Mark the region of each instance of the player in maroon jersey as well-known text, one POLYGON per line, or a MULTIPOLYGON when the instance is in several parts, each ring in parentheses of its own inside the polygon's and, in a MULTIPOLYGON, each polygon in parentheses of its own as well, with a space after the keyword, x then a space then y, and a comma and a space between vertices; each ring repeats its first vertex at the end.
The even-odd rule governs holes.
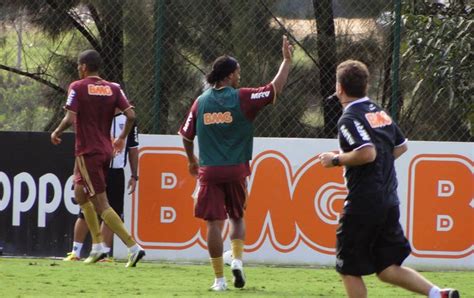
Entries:
POLYGON ((188 160, 190 173, 198 178, 199 186, 195 208, 195 216, 207 221, 207 244, 215 279, 211 289, 215 291, 224 291, 228 288, 224 275, 222 230, 226 219, 229 218, 231 230, 230 235, 233 259, 231 265, 234 286, 241 289, 246 283, 243 267, 242 257, 244 248, 245 230, 244 212, 247 198, 247 185, 246 180, 250 173, 249 161, 252 157, 253 135, 253 123, 259 112, 267 105, 274 102, 277 96, 283 89, 288 77, 292 58, 292 47, 284 35, 282 43, 282 53, 283 59, 278 72, 271 82, 259 88, 239 88, 240 74, 240 66, 235 58, 225 55, 217 58, 213 63, 212 70, 206 78, 211 87, 197 98, 179 132, 182 137, 188 160), (198 135, 199 161, 194 156, 194 147, 193 140, 198 135))
POLYGON ((81 79, 70 84, 66 106, 66 114, 60 124, 51 135, 51 142, 56 145, 60 143, 62 132, 74 123, 75 131, 75 153, 76 159, 74 173, 74 185, 75 199, 79 204, 91 233, 93 245, 90 255, 84 262, 89 263, 94 263, 106 256, 101 245, 102 241, 97 214, 98 213, 106 224, 129 248, 129 259, 125 267, 134 267, 139 260, 145 255, 145 251, 134 241, 118 215, 110 206, 105 192, 107 172, 114 153, 124 150, 125 140, 133 126, 135 119, 135 114, 119 84, 106 81, 97 75, 101 65, 101 56, 94 50, 87 50, 80 54, 78 60, 78 70, 81 79), (111 124, 117 108, 125 113, 127 120, 124 129, 117 139, 112 141, 110 137, 111 124))

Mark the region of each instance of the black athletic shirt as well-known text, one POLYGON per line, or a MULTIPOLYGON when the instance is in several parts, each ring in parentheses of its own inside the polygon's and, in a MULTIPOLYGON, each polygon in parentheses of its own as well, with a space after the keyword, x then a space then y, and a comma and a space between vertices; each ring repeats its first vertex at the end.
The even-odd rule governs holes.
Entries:
POLYGON ((346 166, 344 175, 349 192, 344 207, 345 213, 371 213, 378 210, 382 207, 396 206, 400 203, 396 192, 397 186, 397 180, 394 165, 393 149, 406 143, 406 139, 397 126, 386 112, 368 98, 364 97, 353 102, 347 106, 338 122, 338 136, 341 152, 350 152, 368 146, 375 146, 377 154, 375 161, 361 166, 346 166))

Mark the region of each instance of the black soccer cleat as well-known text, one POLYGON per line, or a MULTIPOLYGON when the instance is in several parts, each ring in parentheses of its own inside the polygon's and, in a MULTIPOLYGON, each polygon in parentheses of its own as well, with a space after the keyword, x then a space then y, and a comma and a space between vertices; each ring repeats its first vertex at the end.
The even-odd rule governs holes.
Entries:
POLYGON ((231 264, 231 270, 234 278, 233 279, 233 283, 235 288, 243 288, 245 285, 245 275, 243 269, 242 261, 234 259, 231 264))
POLYGON ((446 288, 447 289, 442 289, 440 290, 440 294, 441 298, 460 298, 459 292, 458 291, 454 289, 446 288))
POLYGON ((126 263, 125 267, 136 267, 137 262, 141 260, 145 255, 146 254, 144 250, 141 249, 136 252, 132 253, 129 254, 128 262, 126 263))

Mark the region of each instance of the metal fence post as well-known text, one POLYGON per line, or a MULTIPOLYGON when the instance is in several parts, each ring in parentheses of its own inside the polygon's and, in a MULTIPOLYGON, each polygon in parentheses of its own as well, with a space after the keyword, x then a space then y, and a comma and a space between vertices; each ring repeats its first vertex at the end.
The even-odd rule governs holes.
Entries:
POLYGON ((163 51, 164 22, 165 12, 165 0, 156 0, 155 5, 155 9, 154 13, 155 17, 155 58, 154 92, 154 101, 153 133, 158 134, 160 127, 160 113, 161 79, 161 66, 163 51))
POLYGON ((392 57, 392 84, 391 88, 392 92, 391 97, 391 103, 390 112, 393 119, 397 121, 398 116, 397 109, 398 111, 399 91, 399 66, 400 62, 399 58, 400 52, 400 44, 401 40, 400 36, 401 26, 401 0, 395 0, 395 12, 394 33, 394 37, 393 44, 394 42, 392 57))

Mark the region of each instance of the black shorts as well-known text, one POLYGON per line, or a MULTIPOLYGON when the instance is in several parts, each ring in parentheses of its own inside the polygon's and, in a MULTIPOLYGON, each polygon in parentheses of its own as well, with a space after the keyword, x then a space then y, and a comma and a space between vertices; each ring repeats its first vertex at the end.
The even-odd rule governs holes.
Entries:
MULTIPOLYGON (((115 211, 123 220, 123 214, 124 196, 125 186, 124 169, 116 169, 110 168, 108 171, 106 182, 107 183, 106 190, 107 197, 110 205, 115 211)), ((85 218, 81 210, 78 216, 81 218, 85 218)))
POLYGON ((336 256, 336 270, 340 273, 344 275, 362 276, 381 272, 388 267, 395 264, 400 265, 409 255, 411 251, 410 245, 404 234, 401 226, 399 222, 399 206, 394 206, 386 209, 378 214, 345 214, 341 217, 337 231, 336 256))

